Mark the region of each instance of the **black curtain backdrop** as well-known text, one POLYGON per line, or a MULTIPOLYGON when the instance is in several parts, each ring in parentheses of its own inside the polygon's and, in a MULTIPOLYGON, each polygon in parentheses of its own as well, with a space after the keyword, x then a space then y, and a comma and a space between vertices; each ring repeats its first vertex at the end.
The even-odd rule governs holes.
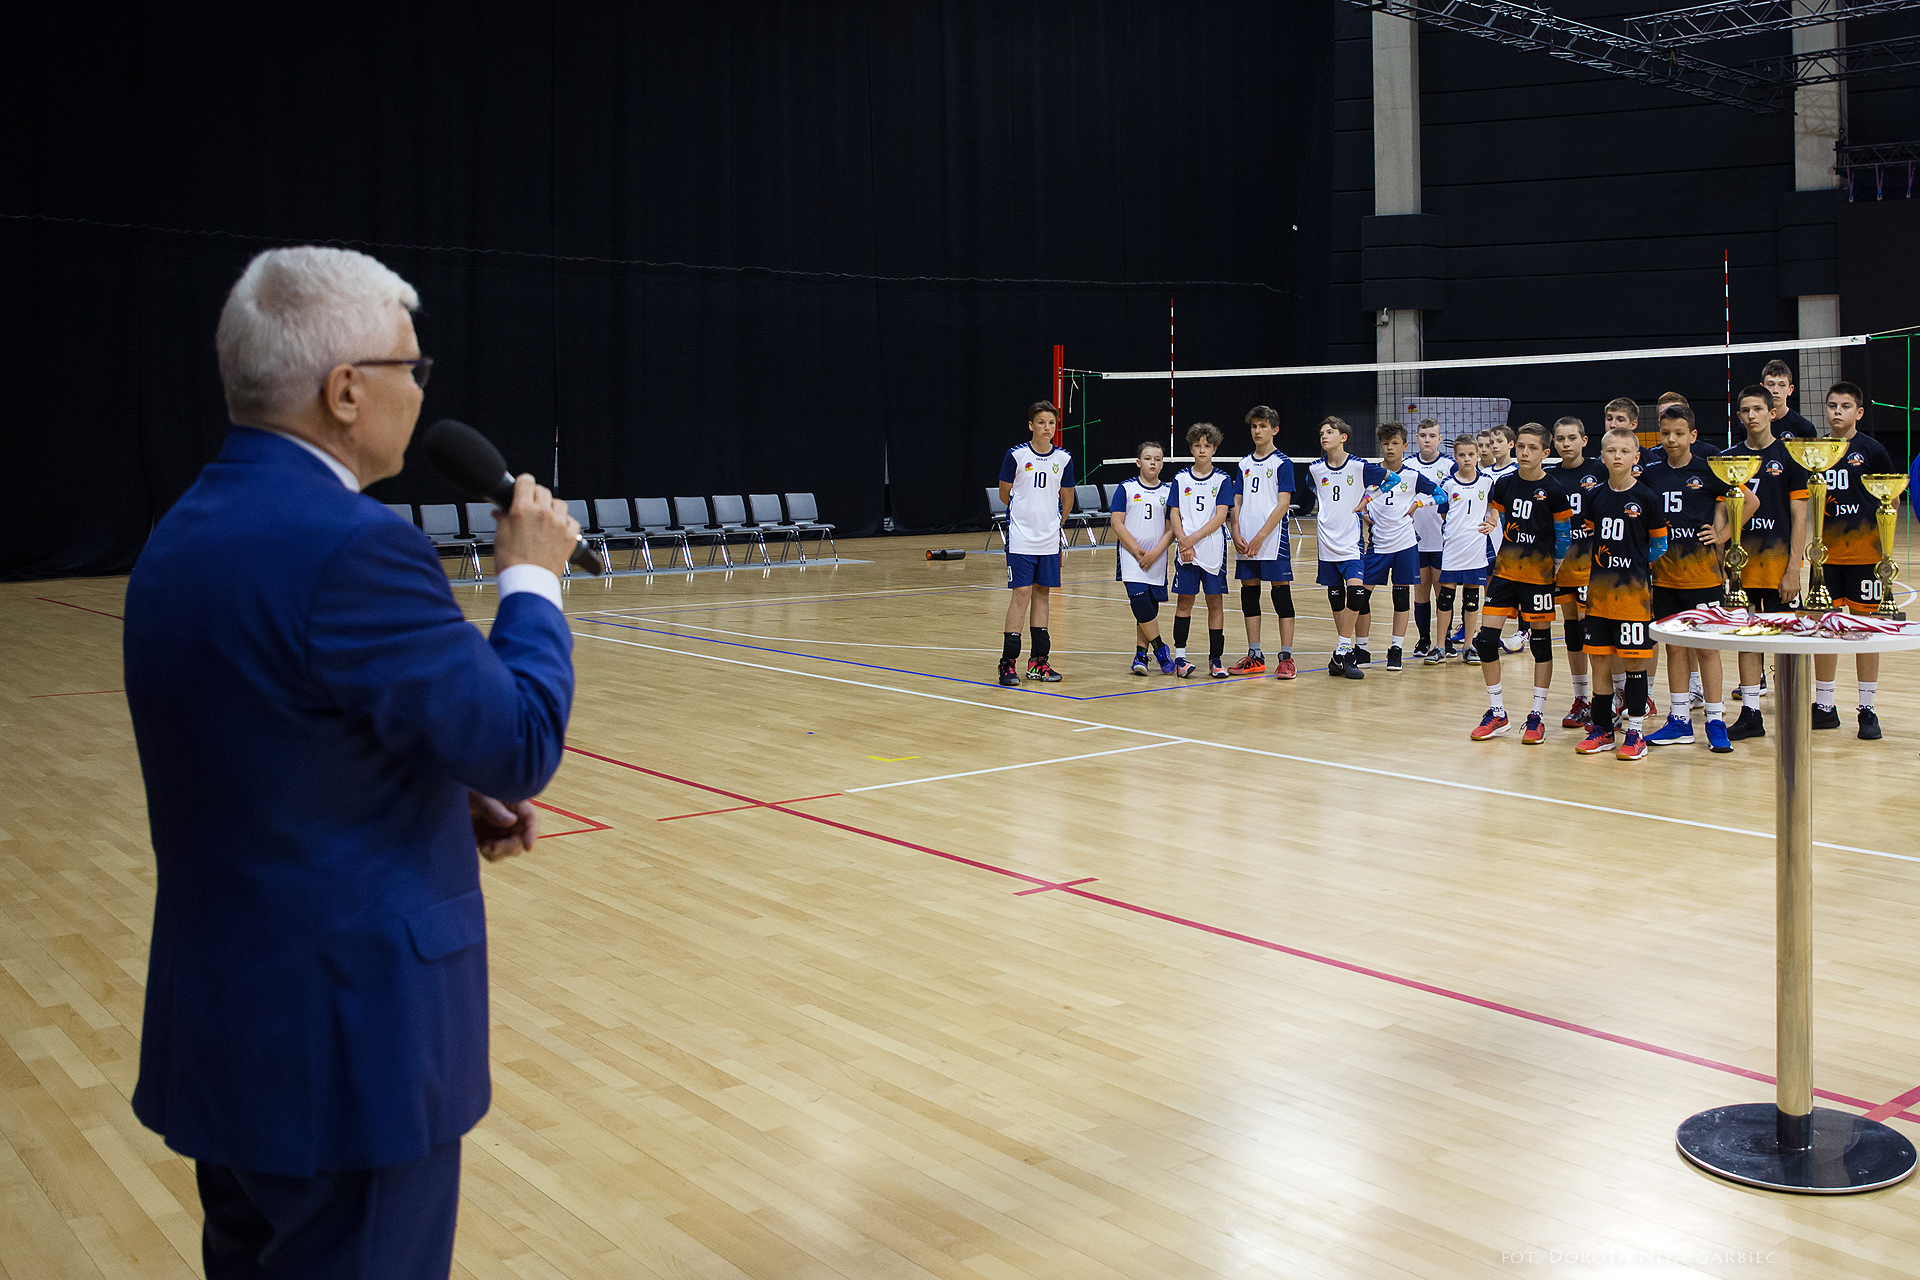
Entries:
MULTIPOLYGON (((278 243, 358 241, 418 287, 422 344, 437 362, 423 417, 460 416, 492 435, 512 462, 577 497, 813 490, 826 517, 854 534, 877 530, 888 494, 901 529, 936 530, 979 523, 1001 451, 1023 437, 1025 404, 1048 394, 1052 344, 1083 368, 1150 368, 1164 361, 1167 298, 1179 298, 1183 349, 1223 366, 1319 359, 1325 332, 1326 173, 1332 50, 1330 4, 973 3, 399 4, 326 10, 134 11, 122 21, 43 3, 13 22, 1 53, 0 348, 11 393, 0 459, 30 490, 0 536, 0 577, 124 572, 155 521, 216 452, 227 428, 210 340, 222 300, 251 253, 278 243)), ((386 502, 454 499, 422 460, 373 491, 386 502)), ((1111 426, 1122 438, 1165 431, 1160 418, 1111 426)))

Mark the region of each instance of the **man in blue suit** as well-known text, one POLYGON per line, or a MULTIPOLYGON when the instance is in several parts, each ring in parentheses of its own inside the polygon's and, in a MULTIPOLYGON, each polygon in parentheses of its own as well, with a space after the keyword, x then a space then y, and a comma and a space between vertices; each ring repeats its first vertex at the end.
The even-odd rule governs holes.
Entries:
POLYGON ((485 922, 476 851, 494 858, 532 847, 536 796, 559 765, 572 693, 571 640, 557 580, 579 531, 561 503, 523 474, 496 536, 500 607, 486 638, 461 615, 429 539, 359 490, 401 470, 429 369, 412 328, 415 290, 374 259, 342 249, 298 248, 265 252, 251 262, 224 306, 216 341, 233 429, 218 457, 156 527, 131 577, 125 612, 125 680, 146 788, 158 881, 135 1114, 197 1165, 209 1280, 261 1277, 446 1277, 450 1271, 462 1138, 490 1105, 485 922))

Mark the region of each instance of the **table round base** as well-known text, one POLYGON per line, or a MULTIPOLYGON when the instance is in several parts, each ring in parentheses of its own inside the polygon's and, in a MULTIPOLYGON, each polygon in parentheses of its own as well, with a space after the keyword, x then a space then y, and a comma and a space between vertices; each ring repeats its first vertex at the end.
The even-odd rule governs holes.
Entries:
POLYGON ((1916 1168, 1916 1151, 1912 1143, 1894 1128, 1858 1115, 1816 1106, 1811 1113, 1812 1147, 1782 1151, 1779 1140, 1778 1109, 1774 1103, 1723 1106, 1699 1113, 1680 1124, 1675 1140, 1682 1155, 1699 1168, 1734 1181, 1771 1190, 1811 1194, 1847 1194, 1884 1188, 1907 1178, 1916 1168))

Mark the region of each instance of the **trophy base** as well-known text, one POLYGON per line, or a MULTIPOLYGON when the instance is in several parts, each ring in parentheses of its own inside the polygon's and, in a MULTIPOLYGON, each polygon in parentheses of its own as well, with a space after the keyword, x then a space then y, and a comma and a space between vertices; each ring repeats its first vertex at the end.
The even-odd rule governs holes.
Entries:
POLYGON ((1815 1106, 1810 1116, 1812 1145, 1800 1150, 1782 1150, 1779 1138, 1779 1111, 1773 1103, 1726 1106, 1698 1113, 1680 1124, 1675 1143, 1686 1160, 1713 1174, 1754 1187, 1803 1194, 1847 1194, 1881 1189, 1904 1180, 1915 1170, 1916 1150, 1904 1135, 1886 1125, 1855 1114, 1815 1106))

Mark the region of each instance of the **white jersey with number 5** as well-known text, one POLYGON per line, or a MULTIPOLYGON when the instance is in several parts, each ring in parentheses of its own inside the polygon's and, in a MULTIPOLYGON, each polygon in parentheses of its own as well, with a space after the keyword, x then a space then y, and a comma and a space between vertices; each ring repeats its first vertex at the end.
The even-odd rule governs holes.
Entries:
POLYGON ((1008 450, 998 479, 1003 483, 1010 483, 1007 549, 1010 553, 1029 555, 1052 555, 1060 552, 1062 523, 1061 492, 1075 484, 1071 455, 1059 446, 1039 454, 1027 443, 1008 450))
POLYGON ((1463 481, 1456 472, 1448 474, 1440 483, 1450 502, 1444 519, 1442 571, 1480 569, 1489 565, 1489 538, 1479 530, 1488 510, 1488 503, 1494 479, 1487 470, 1479 470, 1472 481, 1463 481))
MULTIPOLYGON (((1218 507, 1231 505, 1235 491, 1232 480, 1227 472, 1215 466, 1205 477, 1196 477, 1190 469, 1180 470, 1173 482, 1173 500, 1179 503, 1180 529, 1189 539, 1212 520, 1218 507)), ((1219 573, 1224 570, 1227 538, 1223 520, 1222 525, 1194 546, 1195 564, 1206 572, 1219 573)))

